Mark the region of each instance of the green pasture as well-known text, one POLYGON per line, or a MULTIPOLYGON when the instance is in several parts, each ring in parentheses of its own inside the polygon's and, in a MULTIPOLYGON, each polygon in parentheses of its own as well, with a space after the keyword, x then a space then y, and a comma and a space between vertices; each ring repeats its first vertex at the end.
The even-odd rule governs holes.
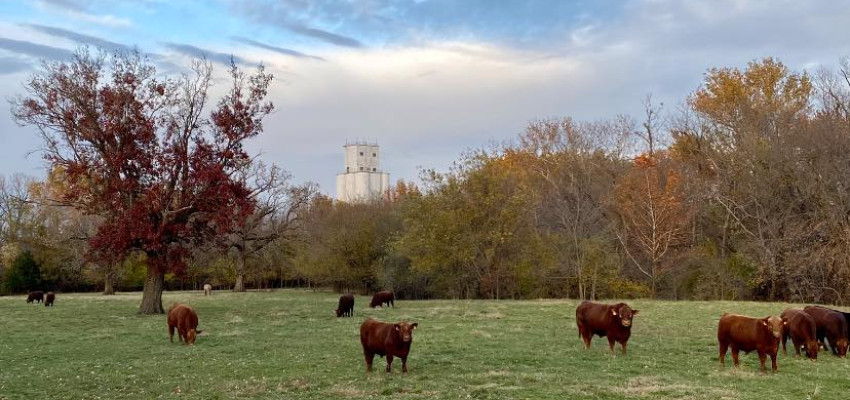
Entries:
POLYGON ((201 292, 169 292, 163 295, 166 306, 177 300, 195 306, 203 332, 194 347, 168 342, 165 316, 137 316, 141 293, 124 293, 109 297, 96 294, 58 294, 54 309, 26 303, 24 296, 0 297, 0 399, 142 399, 165 398, 227 399, 234 398, 307 399, 372 398, 441 399, 850 399, 850 362, 823 353, 817 362, 779 354, 779 373, 759 374, 756 354, 743 356, 741 369, 719 368, 717 361, 716 322, 723 311, 757 316, 778 315, 788 304, 743 302, 680 302, 637 300, 628 302, 641 313, 636 317, 628 356, 610 356, 605 339, 595 338, 590 351, 583 348, 574 323, 575 300, 497 301, 397 301, 395 309, 367 309, 368 298, 357 295, 354 318, 337 318, 332 315, 338 296, 328 291, 284 290, 273 292, 217 293, 205 298, 201 292), (418 321, 409 362, 410 373, 402 375, 400 361, 396 360, 392 374, 384 373, 385 359, 376 358, 376 372, 366 374, 359 339, 359 325, 367 316, 386 321, 418 321))

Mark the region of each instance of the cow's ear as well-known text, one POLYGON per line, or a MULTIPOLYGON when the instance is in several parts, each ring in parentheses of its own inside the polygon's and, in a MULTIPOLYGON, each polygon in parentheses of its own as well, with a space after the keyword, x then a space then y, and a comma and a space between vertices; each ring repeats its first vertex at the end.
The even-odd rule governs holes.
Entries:
POLYGON ((616 316, 617 315, 617 311, 615 309, 611 309, 611 311, 612 315, 616 316))
POLYGON ((637 315, 639 312, 639 310, 633 310, 632 313, 632 315, 637 315))
POLYGON ((418 326, 418 323, 414 322, 411 326, 413 327, 411 328, 415 330, 418 326))
POLYGON ((198 335, 199 335, 204 331, 202 330, 197 330, 196 333, 198 335))

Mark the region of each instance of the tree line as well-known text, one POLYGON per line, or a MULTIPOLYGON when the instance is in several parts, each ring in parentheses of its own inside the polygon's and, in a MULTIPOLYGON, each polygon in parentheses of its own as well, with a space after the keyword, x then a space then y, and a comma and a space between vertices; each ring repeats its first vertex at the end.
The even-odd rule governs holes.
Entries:
POLYGON ((30 97, 12 104, 17 122, 38 127, 45 138, 51 168, 44 182, 17 175, 0 179, 1 291, 20 292, 33 280, 67 290, 197 288, 205 282, 239 291, 250 287, 311 286, 366 293, 381 289, 394 289, 398 298, 657 298, 791 301, 845 304, 850 298, 850 63, 844 59, 836 71, 796 72, 771 57, 751 62, 744 68, 709 68, 701 85, 673 111, 647 97, 643 114, 583 122, 568 117, 533 121, 515 139, 468 151, 447 171, 423 170, 417 183, 400 181, 380 197, 348 204, 321 195, 313 183, 295 184, 283 169, 246 156, 241 143, 262 131, 262 117, 272 110, 264 98, 271 77, 261 69, 251 77, 232 67, 232 88, 207 119, 201 117, 210 75, 209 64, 199 63, 182 79, 160 82, 139 57, 100 58, 80 53, 75 69, 56 65, 28 83, 30 97), (96 91, 83 90, 104 79, 91 74, 108 70, 114 75, 96 91), (56 101, 74 88, 80 96, 56 101), (104 69, 106 58, 116 63, 104 69))

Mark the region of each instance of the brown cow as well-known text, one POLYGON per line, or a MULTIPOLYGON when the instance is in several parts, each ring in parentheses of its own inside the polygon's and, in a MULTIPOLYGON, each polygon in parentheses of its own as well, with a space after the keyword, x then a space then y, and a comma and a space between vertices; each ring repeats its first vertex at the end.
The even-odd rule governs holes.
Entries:
POLYGON ((374 308, 379 306, 383 307, 383 303, 394 308, 394 296, 393 292, 389 291, 381 291, 374 294, 370 303, 369 307, 374 308))
POLYGON ((196 338, 202 331, 197 329, 198 323, 198 318, 193 308, 187 305, 178 303, 174 303, 168 312, 168 319, 167 317, 169 335, 169 339, 173 344, 173 336, 175 328, 178 330, 178 339, 185 344, 193 345, 196 338))
POLYGON ((391 365, 394 357, 399 357, 402 361, 402 372, 407 373, 407 359, 412 341, 412 331, 416 329, 418 323, 399 322, 394 324, 381 322, 371 318, 363 322, 360 329, 360 336, 366 362, 367 372, 371 372, 374 355, 386 356, 387 363, 386 372, 391 372, 391 365))
POLYGON ((48 292, 45 299, 44 304, 47 308, 47 306, 52 306, 54 305, 55 297, 55 293, 53 292, 48 292))
POLYGON ((631 329, 634 316, 638 314, 638 310, 634 310, 624 303, 619 303, 612 305, 584 301, 576 308, 576 319, 579 335, 583 341, 586 348, 590 347, 592 336, 597 335, 601 337, 608 337, 610 353, 614 355, 614 345, 617 341, 621 344, 623 355, 627 354, 627 342, 631 334, 631 329))
POLYGON ((803 310, 814 318, 817 328, 817 335, 818 341, 824 343, 828 340, 832 353, 840 357, 846 357, 848 345, 848 326, 847 321, 841 312, 836 311, 822 307, 812 306, 807 306, 803 310))
POLYGON ((796 309, 787 309, 779 316, 783 321, 783 331, 782 338, 783 354, 787 355, 787 341, 790 336, 797 356, 801 355, 800 348, 805 346, 807 356, 812 360, 816 360, 819 348, 817 338, 816 324, 813 318, 808 314, 802 310, 796 309))
POLYGON ((32 291, 31 293, 30 291, 26 300, 27 303, 38 302, 43 302, 44 300, 43 296, 44 296, 42 291, 32 291))
POLYGON ((335 315, 338 317, 345 316, 351 317, 354 313, 354 304, 355 300, 353 294, 348 294, 342 295, 339 299, 338 307, 335 311, 335 315))
POLYGON ((720 365, 725 367, 725 357, 727 350, 731 347, 733 361, 735 366, 739 366, 739 351, 749 352, 757 351, 760 363, 760 372, 766 372, 765 362, 768 355, 771 357, 773 373, 777 371, 776 359, 778 351, 778 346, 783 330, 783 322, 781 318, 774 316, 763 318, 756 318, 725 313, 720 319, 718 326, 719 357, 720 365))

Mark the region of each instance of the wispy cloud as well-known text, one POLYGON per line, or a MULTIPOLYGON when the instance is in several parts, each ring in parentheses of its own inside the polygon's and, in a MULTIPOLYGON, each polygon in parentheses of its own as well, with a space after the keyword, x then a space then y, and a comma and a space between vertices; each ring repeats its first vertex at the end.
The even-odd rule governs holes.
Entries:
POLYGON ((203 57, 211 61, 220 63, 226 65, 230 65, 231 59, 235 62, 241 64, 246 64, 245 60, 235 55, 216 52, 186 44, 176 43, 169 43, 164 44, 166 48, 181 54, 192 57, 203 57))
POLYGON ((36 3, 41 5, 48 9, 56 10, 74 19, 85 22, 111 27, 128 27, 133 25, 131 19, 119 17, 111 14, 96 14, 89 11, 88 9, 92 2, 88 1, 60 0, 41 0, 36 3))
POLYGON ((10 52, 38 58, 54 60, 66 60, 72 58, 73 54, 71 51, 64 49, 39 44, 27 41, 17 40, 0 37, 0 48, 10 52))
POLYGON ((0 75, 9 74, 25 70, 29 68, 31 64, 17 58, 11 57, 0 57, 0 75))
POLYGON ((308 58, 317 60, 326 61, 324 58, 303 53, 295 50, 274 46, 260 42, 250 39, 238 36, 231 37, 231 39, 237 42, 282 54, 296 57, 301 58, 308 58))
POLYGON ((337 34, 327 31, 298 24, 292 24, 287 28, 295 33, 321 40, 325 42, 340 46, 356 48, 361 48, 365 46, 359 41, 353 38, 337 34))
POLYGON ((119 43, 114 42, 97 37, 83 34, 60 28, 35 24, 26 24, 26 26, 35 30, 52 36, 67 39, 82 44, 90 45, 109 50, 127 51, 132 49, 129 46, 119 43))

